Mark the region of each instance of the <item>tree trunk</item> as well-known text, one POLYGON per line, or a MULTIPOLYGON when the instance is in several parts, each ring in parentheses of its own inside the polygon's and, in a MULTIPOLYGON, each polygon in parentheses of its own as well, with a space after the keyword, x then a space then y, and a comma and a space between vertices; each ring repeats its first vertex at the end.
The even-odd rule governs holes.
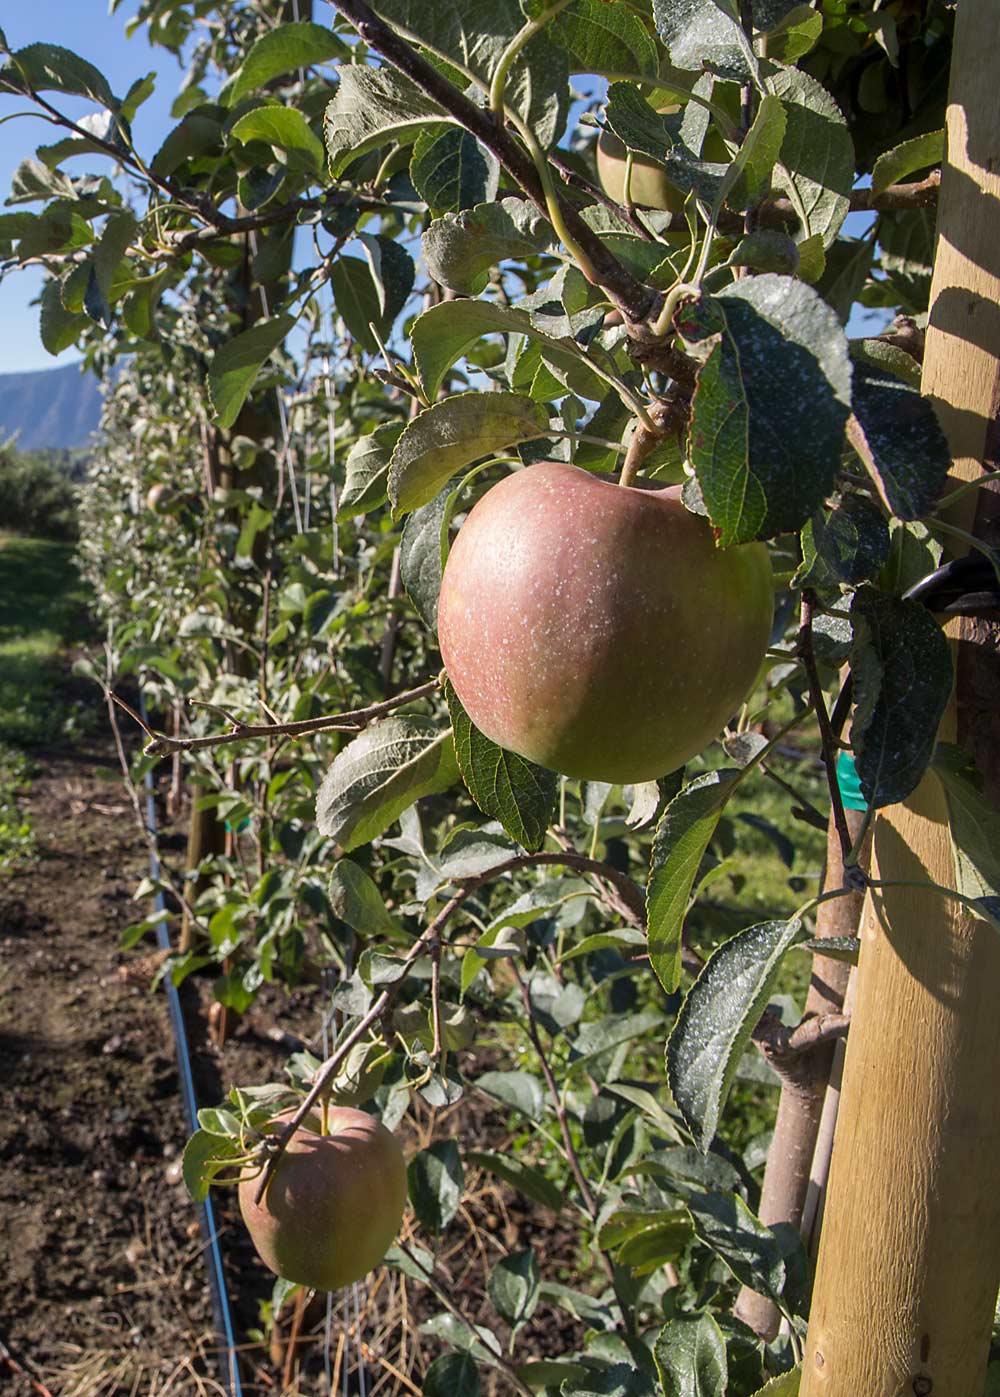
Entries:
MULTIPOLYGON (((1000 1272, 1000 1018, 996 1005, 1000 973, 1000 941, 995 930, 928 889, 891 887, 866 899, 857 987, 801 1386, 801 1397, 913 1397, 980 1397, 1000 1272)), ((943 173, 936 259, 924 371, 924 391, 935 400, 952 449, 956 481, 997 467, 997 412, 1000 401, 1000 89, 992 60, 997 38, 996 0, 965 0, 958 6, 948 119, 948 161, 943 173)), ((993 621, 957 622, 957 690, 941 736, 958 739, 980 765, 993 801, 1000 795, 1000 629, 993 621)), ((878 878, 954 884, 953 858, 941 787, 930 775, 905 804, 882 811, 875 828, 874 861, 878 878)), ((975 529, 995 541, 997 497, 979 491, 975 529)), ((959 522, 968 527, 976 506, 971 491, 959 522)))
MULTIPOLYGON (((809 1182, 813 1154, 836 1044, 830 1040, 802 1054, 784 1077, 772 1144, 769 1150, 758 1216, 765 1224, 787 1223, 800 1228, 809 1182)), ((813 958, 811 981, 802 1018, 841 1013, 851 965, 816 954, 813 958)), ((820 937, 856 936, 862 907, 862 895, 854 893, 822 904, 817 912, 816 935, 820 937)), ((770 1340, 777 1335, 781 1317, 774 1302, 746 1287, 742 1288, 734 1312, 758 1334, 770 1340)), ((838 888, 843 885, 843 857, 836 825, 830 816, 824 889, 838 888)), ((859 833, 863 818, 861 811, 847 810, 846 815, 852 839, 859 833)))

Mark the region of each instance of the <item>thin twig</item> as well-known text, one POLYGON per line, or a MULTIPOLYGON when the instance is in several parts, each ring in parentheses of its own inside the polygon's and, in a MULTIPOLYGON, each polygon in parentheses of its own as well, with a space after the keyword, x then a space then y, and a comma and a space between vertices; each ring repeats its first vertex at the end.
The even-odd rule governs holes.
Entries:
POLYGON ((163 865, 159 848, 142 809, 140 798, 131 777, 130 766, 115 711, 116 702, 143 723, 130 707, 118 700, 105 682, 104 689, 110 724, 125 787, 136 818, 136 823, 149 852, 153 855, 160 872, 161 881, 169 883, 172 894, 195 926, 207 936, 207 927, 195 912, 190 902, 178 887, 175 879, 163 865))
POLYGON ((292 1137, 331 1082, 352 1048, 385 1013, 402 987, 406 971, 425 951, 429 950, 452 914, 488 875, 472 879, 454 894, 411 947, 402 963, 400 977, 379 994, 367 1012, 339 1043, 334 1051, 317 1071, 312 1087, 282 1130, 269 1144, 269 1151, 255 1195, 255 1201, 260 1203, 277 1163, 292 1137))
POLYGON ((801 621, 796 644, 796 651, 802 662, 808 680, 810 699, 816 714, 820 731, 825 771, 838 836, 845 864, 845 880, 850 887, 861 887, 865 876, 855 863, 850 862, 853 845, 846 819, 836 768, 838 743, 832 729, 813 648, 812 631, 814 600, 809 589, 803 589, 801 605, 801 621))
MULTIPOLYGON (((599 1210, 584 1173, 573 1141, 565 1106, 536 1024, 528 988, 515 963, 511 961, 511 969, 526 1012, 527 1031, 538 1058, 555 1111, 563 1143, 564 1153, 575 1180, 585 1209, 592 1221, 596 1222, 599 1210)), ((632 1334, 634 1325, 630 1308, 619 1293, 613 1261, 606 1251, 600 1250, 603 1267, 614 1290, 626 1331, 632 1334)))
MULTIPOLYGON (((439 687, 439 679, 435 678, 413 689, 364 708, 287 723, 247 724, 229 716, 233 727, 227 733, 188 738, 175 738, 163 733, 152 733, 146 725, 141 724, 151 738, 143 750, 145 755, 158 756, 177 751, 184 752, 218 747, 246 740, 279 736, 299 737, 326 730, 357 732, 373 720, 394 709, 432 694, 439 687)), ((127 705, 112 695, 137 721, 142 722, 127 705)))

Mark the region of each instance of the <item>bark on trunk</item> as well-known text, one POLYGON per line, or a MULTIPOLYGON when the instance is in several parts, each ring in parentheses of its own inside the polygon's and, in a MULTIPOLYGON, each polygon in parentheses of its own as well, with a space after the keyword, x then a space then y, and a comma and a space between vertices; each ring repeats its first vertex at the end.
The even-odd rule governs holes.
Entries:
MULTIPOLYGON (((815 1144, 836 1044, 830 1041, 805 1052, 783 1082, 773 1140, 768 1155, 759 1211, 760 1219, 768 1225, 786 1223, 801 1227, 815 1144)), ((849 964, 816 954, 813 958, 812 973, 803 1019, 841 1012, 850 969, 849 964)), ((851 894, 820 905, 817 912, 816 933, 818 937, 856 936, 862 905, 861 894, 851 894)), ((734 1313, 759 1334, 769 1340, 777 1335, 781 1315, 772 1301, 744 1286, 738 1298, 734 1313)), ((843 885, 843 860, 839 838, 831 815, 828 831, 825 890, 843 885)), ((852 839, 856 837, 862 824, 862 812, 845 811, 852 839)))

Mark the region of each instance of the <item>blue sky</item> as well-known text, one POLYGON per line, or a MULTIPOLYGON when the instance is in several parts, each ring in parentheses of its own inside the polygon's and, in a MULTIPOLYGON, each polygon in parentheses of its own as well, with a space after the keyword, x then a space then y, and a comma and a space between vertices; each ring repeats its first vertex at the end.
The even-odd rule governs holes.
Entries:
MULTIPOLYGON (((35 42, 50 42, 72 49, 101 69, 115 92, 123 95, 133 80, 152 70, 160 74, 155 92, 138 112, 133 131, 141 151, 155 150, 172 124, 169 113, 180 75, 174 58, 163 50, 150 49, 142 30, 130 39, 125 36, 126 24, 138 9, 138 0, 126 0, 114 17, 108 16, 106 0, 7 0, 0 6, 2 27, 13 50, 35 42)), ((0 373, 41 369, 71 362, 80 356, 70 349, 55 359, 44 350, 38 335, 38 308, 29 304, 41 288, 41 274, 31 270, 10 274, 0 285, 0 373)), ((0 123, 0 201, 4 196, 20 160, 33 156, 36 146, 59 138, 55 127, 37 118, 24 118, 0 123)), ((93 110, 93 104, 53 97, 56 106, 74 117, 93 110)), ((0 119, 29 105, 6 94, 0 94, 0 119)))
MULTIPOLYGON (((15 49, 34 42, 47 41, 72 49, 101 68, 115 93, 123 94, 135 79, 153 70, 157 73, 156 90, 138 112, 133 130, 139 149, 148 155, 155 151, 173 123, 169 111, 179 83, 180 69, 171 55, 163 50, 149 48, 142 29, 129 39, 125 29, 140 0, 125 0, 114 17, 107 14, 107 0, 22 0, 19 5, 4 0, 2 22, 9 45, 15 49)), ((41 288, 42 273, 31 270, 10 274, 0 285, 0 373, 49 368, 80 358, 73 349, 54 359, 43 347, 38 336, 38 308, 31 303, 41 288)), ((32 156, 36 147, 59 138, 55 127, 34 115, 9 121, 1 119, 28 106, 24 101, 0 93, 0 202, 21 159, 32 156)), ((61 110, 74 117, 93 110, 93 105, 75 99, 54 97, 61 110)), ((851 215, 847 229, 856 236, 870 220, 868 216, 851 215)), ((873 332, 871 324, 863 324, 856 314, 849 328, 852 333, 873 332)), ((88 168, 95 168, 94 157, 85 157, 88 168)))

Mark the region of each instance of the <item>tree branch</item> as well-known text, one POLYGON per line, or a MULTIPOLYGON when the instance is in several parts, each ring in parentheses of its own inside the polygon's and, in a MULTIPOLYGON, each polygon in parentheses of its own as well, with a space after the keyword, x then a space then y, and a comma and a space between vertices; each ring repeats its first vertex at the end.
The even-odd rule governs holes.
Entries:
MULTIPOLYGON (((440 108, 451 115, 497 157, 514 180, 547 217, 547 208, 541 180, 531 158, 489 110, 476 106, 410 44, 399 36, 361 0, 331 0, 335 8, 354 25, 361 39, 407 77, 440 108)), ((598 283, 629 322, 642 322, 650 316, 660 299, 659 294, 633 277, 565 199, 557 196, 566 228, 587 257, 598 283)))
MULTIPOLYGON (((321 731, 359 732, 372 720, 401 706, 428 696, 439 687, 439 679, 435 678, 417 687, 365 708, 286 723, 247 724, 233 718, 230 732, 189 738, 177 738, 164 734, 153 734, 143 750, 146 755, 159 756, 174 752, 185 752, 219 747, 246 740, 279 736, 299 737, 321 731)), ((115 695, 111 696, 135 718, 135 713, 115 695)))
POLYGON ((845 885, 854 889, 864 886, 867 881, 865 874, 857 865, 849 862, 854 845, 849 832, 836 770, 838 742, 833 732, 814 652, 812 638, 812 625, 814 602, 809 589, 803 589, 801 605, 801 621, 796 644, 796 652, 801 660, 807 676, 810 700, 815 710, 820 731, 824 764, 834 819, 844 861, 845 885))

